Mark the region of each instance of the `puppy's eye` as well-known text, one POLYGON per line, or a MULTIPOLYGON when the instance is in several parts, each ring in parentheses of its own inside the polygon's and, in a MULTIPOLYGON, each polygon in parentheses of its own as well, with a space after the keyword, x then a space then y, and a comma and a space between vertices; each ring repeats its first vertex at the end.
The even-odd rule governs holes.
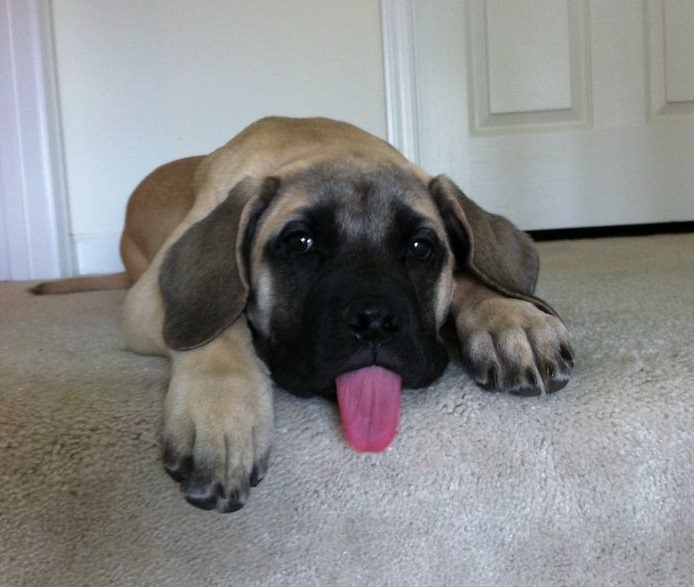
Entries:
POLYGON ((417 237, 410 242, 409 249, 409 254, 417 260, 425 260, 429 258, 433 250, 433 245, 431 241, 425 238, 417 237))
POLYGON ((313 238, 309 232, 300 230, 290 232, 284 236, 283 242, 289 251, 295 254, 302 254, 311 250, 314 244, 313 238))

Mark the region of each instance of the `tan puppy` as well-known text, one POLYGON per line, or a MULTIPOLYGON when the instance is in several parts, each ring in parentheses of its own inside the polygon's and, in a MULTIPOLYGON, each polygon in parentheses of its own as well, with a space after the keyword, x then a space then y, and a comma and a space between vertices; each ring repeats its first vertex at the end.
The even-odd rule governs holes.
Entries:
POLYGON ((166 355, 172 359, 172 375, 164 407, 164 465, 179 482, 187 500, 200 507, 226 512, 239 509, 266 471, 272 438, 272 388, 273 382, 299 395, 336 395, 347 440, 358 450, 382 450, 393 438, 397 425, 401 387, 424 387, 442 374, 448 355, 438 333, 449 318, 456 326, 464 364, 481 387, 528 396, 558 390, 566 384, 574 363, 566 329, 551 307, 533 295, 539 262, 530 239, 504 218, 484 212, 444 176, 431 179, 388 144, 348 124, 324 119, 267 118, 256 122, 211 155, 174 161, 157 169, 140 184, 130 199, 121 247, 126 274, 103 278, 80 278, 38 286, 40 293, 132 284, 124 305, 123 331, 128 349, 142 353, 166 355))

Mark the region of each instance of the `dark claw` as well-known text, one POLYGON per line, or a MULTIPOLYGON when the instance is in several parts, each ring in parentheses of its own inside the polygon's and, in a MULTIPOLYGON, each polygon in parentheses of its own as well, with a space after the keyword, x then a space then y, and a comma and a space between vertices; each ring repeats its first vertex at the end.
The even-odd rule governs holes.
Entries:
POLYGON ((238 511, 244 506, 243 502, 230 500, 220 501, 216 508, 219 513, 232 513, 238 511))
POLYGON ((190 476, 194 465, 192 456, 181 457, 177 456, 174 450, 169 445, 165 449, 163 457, 163 462, 165 470, 175 481, 182 482, 190 476))
POLYGON ((486 381, 480 383, 481 387, 488 391, 494 391, 499 389, 499 380, 498 369, 495 364, 488 368, 486 381))
POLYGON ((520 367, 510 373, 510 377, 506 380, 504 389, 513 395, 527 397, 541 395, 542 387, 539 383, 533 367, 520 367))
POLYGON ((521 384, 509 390, 511 394, 523 397, 528 397, 537 396, 541 394, 541 388, 537 385, 521 384))
POLYGON ((260 472, 258 464, 253 467, 250 478, 250 483, 251 487, 255 487, 262 481, 263 477, 260 472))
POLYGON ((206 499, 211 496, 217 497, 220 493, 220 489, 212 484, 211 474, 204 468, 198 465, 191 476, 190 476, 181 483, 181 491, 185 494, 186 498, 191 497, 196 500, 201 499, 206 499))
POLYGON ((222 494, 216 505, 216 510, 220 513, 231 513, 239 510, 244 506, 244 502, 240 499, 238 490, 235 490, 230 492, 229 496, 225 498, 222 494))
POLYGON ((566 386, 569 381, 569 378, 565 376, 554 379, 550 379, 546 384, 546 389, 547 393, 554 393, 560 390, 566 386))
POLYGON ((237 511, 243 507, 244 503, 240 502, 237 498, 220 498, 215 495, 209 495, 211 496, 199 497, 184 496, 187 502, 194 506, 204 510, 215 510, 220 513, 231 513, 237 511))
POLYGON ((562 373, 559 369, 559 373, 555 365, 549 364, 546 368, 546 374, 547 376, 545 384, 546 392, 550 394, 560 390, 567 385, 569 378, 566 374, 562 373))
POLYGON ((239 496, 239 492, 235 490, 230 492, 226 497, 224 487, 218 482, 210 487, 209 483, 204 476, 200 476, 181 485, 181 489, 187 502, 203 510, 215 510, 221 513, 228 513, 236 511, 243 507, 244 503, 239 496))
POLYGON ((537 381, 535 373, 533 369, 529 368, 526 371, 526 379, 528 384, 532 386, 533 386, 537 385, 537 381))
POLYGON ((567 364, 571 368, 573 368, 575 364, 575 360, 573 354, 571 350, 568 346, 562 344, 560 348, 560 354, 562 358, 567 364))
POLYGON ((256 487, 262 480, 268 468, 269 464, 269 454, 265 454, 256 461, 253 467, 250 478, 250 483, 251 487, 256 487))
POLYGON ((215 509, 219 498, 224 498, 224 492, 220 483, 217 483, 212 486, 204 475, 197 475, 182 484, 180 489, 183 491, 185 499, 191 504, 201 509, 208 510, 215 509))
POLYGON ((194 506, 204 510, 211 510, 216 508, 217 502, 217 497, 213 495, 201 497, 195 497, 183 495, 187 502, 194 506))
POLYGON ((223 486, 218 482, 212 489, 211 493, 204 495, 195 495, 187 494, 185 489, 182 487, 186 501, 194 506, 204 510, 215 510, 220 513, 229 513, 237 511, 243 507, 244 502, 240 500, 239 495, 237 491, 232 491, 228 497, 225 498, 223 486))

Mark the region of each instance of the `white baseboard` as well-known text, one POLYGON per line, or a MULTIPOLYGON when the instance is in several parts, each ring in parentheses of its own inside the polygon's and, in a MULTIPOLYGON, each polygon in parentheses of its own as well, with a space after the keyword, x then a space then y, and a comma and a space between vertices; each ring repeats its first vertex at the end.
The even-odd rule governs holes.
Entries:
POLYGON ((79 274, 96 274, 120 272, 124 269, 119 253, 120 234, 101 234, 73 235, 74 250, 79 274))

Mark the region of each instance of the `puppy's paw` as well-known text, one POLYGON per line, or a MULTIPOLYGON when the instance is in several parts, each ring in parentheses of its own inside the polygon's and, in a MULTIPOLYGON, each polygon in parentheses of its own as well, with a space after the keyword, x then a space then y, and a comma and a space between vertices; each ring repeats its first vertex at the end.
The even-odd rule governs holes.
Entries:
POLYGON ((273 417, 270 389, 238 388, 249 382, 223 378, 215 378, 189 381, 173 378, 165 403, 163 438, 164 449, 163 460, 166 471, 179 483, 186 501, 200 508, 225 513, 239 510, 246 502, 251 488, 258 484, 267 470, 272 437, 273 417))
POLYGON ((568 383, 574 363, 574 359, 567 329, 559 319, 543 312, 527 301, 492 296, 456 315, 456 325, 460 341, 463 361, 477 383, 488 391, 504 391, 523 396, 532 396, 559 391, 568 383))

